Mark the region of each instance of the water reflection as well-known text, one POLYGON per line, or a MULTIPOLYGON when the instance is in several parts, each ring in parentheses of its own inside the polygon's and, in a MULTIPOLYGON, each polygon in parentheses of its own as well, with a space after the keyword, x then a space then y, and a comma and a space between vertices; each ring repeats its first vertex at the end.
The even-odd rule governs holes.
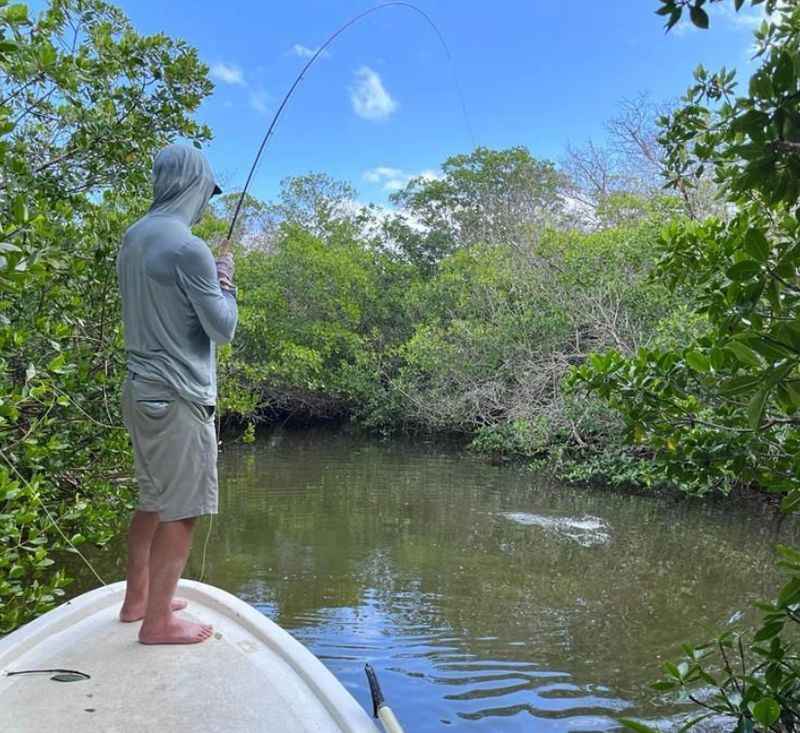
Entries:
MULTIPOLYGON (((594 731, 614 729, 613 717, 621 714, 661 719, 681 712, 646 686, 658 673, 658 654, 676 654, 680 641, 702 639, 777 586, 771 548, 778 538, 792 539, 765 507, 741 509, 585 491, 554 485, 527 471, 486 465, 475 459, 428 447, 372 442, 338 434, 275 432, 252 447, 229 447, 223 456, 221 512, 215 523, 207 557, 207 580, 253 603, 309 646, 366 707, 370 704, 362 667, 368 661, 380 671, 386 695, 409 731, 594 731)), ((199 573, 199 552, 195 553, 189 571, 199 573)))

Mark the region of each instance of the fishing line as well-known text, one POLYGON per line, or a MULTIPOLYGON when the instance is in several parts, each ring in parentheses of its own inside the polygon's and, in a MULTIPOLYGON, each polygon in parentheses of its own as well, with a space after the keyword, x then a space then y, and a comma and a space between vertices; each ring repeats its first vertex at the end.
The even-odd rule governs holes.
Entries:
POLYGON ((199 582, 203 582, 205 575, 206 566, 207 550, 212 531, 214 515, 212 513, 209 517, 208 527, 202 551, 201 566, 200 573, 198 579, 199 582))
POLYGON ((474 148, 476 144, 462 89, 457 76, 452 55, 443 35, 429 15, 410 2, 392 1, 377 5, 357 15, 336 30, 316 51, 303 67, 284 97, 275 114, 259 147, 254 161, 250 169, 243 189, 239 197, 228 231, 223 250, 227 249, 250 184, 264 150, 288 102, 309 69, 332 43, 349 28, 364 18, 378 11, 392 7, 404 7, 420 15, 435 32, 446 54, 460 100, 463 115, 474 148))
MULTIPOLYGON (((397 0, 393 0, 372 7, 353 17, 329 36, 304 65, 280 103, 259 146, 256 156, 250 168, 243 188, 239 196, 221 251, 225 253, 229 250, 234 229, 253 177, 266 147, 286 106, 306 74, 317 60, 336 39, 348 29, 366 17, 378 11, 392 7, 402 7, 410 10, 422 17, 435 33, 447 57, 453 79, 459 98, 462 113, 473 148, 477 146, 473 129, 470 120, 463 91, 456 70, 452 54, 443 34, 430 16, 414 4, 397 0)), ((209 523, 202 554, 200 580, 204 578, 206 562, 206 552, 213 524, 209 523)), ((217 409, 216 422, 216 436, 218 449, 221 448, 221 413, 217 409)))
MULTIPOLYGON (((352 18, 330 35, 303 67, 279 105, 261 142, 247 177, 229 225, 226 237, 222 244, 221 253, 229 252, 233 232, 251 182, 267 144, 273 134, 277 124, 286 106, 308 71, 317 60, 335 40, 349 28, 364 18, 378 11, 392 7, 401 7, 409 9, 421 16, 434 31, 447 57, 453 79, 460 101, 461 109, 473 148, 477 146, 473 129, 470 120, 462 88, 459 80, 451 51, 442 33, 429 15, 412 3, 395 0, 372 7, 352 18)), ((218 448, 221 448, 221 413, 217 409, 216 422, 216 435, 218 448)))

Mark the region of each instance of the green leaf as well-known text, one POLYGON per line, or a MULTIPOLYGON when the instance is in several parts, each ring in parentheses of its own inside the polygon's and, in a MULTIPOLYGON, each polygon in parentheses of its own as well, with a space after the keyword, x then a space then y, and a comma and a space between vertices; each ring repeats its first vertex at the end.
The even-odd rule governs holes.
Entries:
POLYGON ((748 259, 737 263, 730 267, 726 272, 727 276, 733 281, 742 282, 750 279, 761 273, 762 267, 760 263, 752 259, 748 259))
POLYGON ((751 77, 749 88, 749 92, 752 97, 767 99, 771 98, 774 94, 774 89, 771 77, 767 71, 761 70, 751 77))
POLYGON ((651 684, 650 687, 657 691, 663 692, 675 690, 679 685, 679 683, 672 681, 668 681, 659 681, 651 684))
POLYGON ((720 370, 724 368, 725 364, 725 355, 723 350, 719 348, 715 347, 711 349, 709 356, 711 366, 716 370, 720 370))
POLYGON ((20 24, 28 22, 28 9, 26 5, 22 4, 14 4, 16 5, 11 5, 6 8, 4 14, 6 20, 12 24, 20 24))
POLYGON ((780 718, 781 708, 777 701, 770 697, 760 699, 753 707, 752 712, 754 719, 765 726, 769 727, 780 718))
POLYGON ((747 345, 763 357, 768 363, 779 364, 767 372, 765 376, 770 385, 774 385, 783 380, 795 367, 796 352, 788 346, 774 339, 769 340, 758 336, 754 336, 747 339, 747 345))
POLYGON ((760 368, 764 365, 757 353, 744 344, 738 341, 732 340, 724 348, 734 355, 738 361, 744 364, 760 368))
POLYGON ((28 208, 25 200, 21 197, 17 197, 12 204, 11 214, 14 222, 19 225, 27 223, 29 216, 28 208))
POLYGON ((777 386, 776 398, 779 405, 786 415, 791 416, 795 414, 800 407, 800 392, 795 385, 785 382, 777 386))
POLYGON ((765 675, 765 679, 768 685, 773 689, 777 689, 780 685, 783 678, 783 674, 779 665, 773 664, 768 667, 765 675))
POLYGON ((781 510, 785 513, 790 513, 796 511, 800 505, 800 490, 794 490, 784 497, 781 502, 781 510))
POLYGON ((701 7, 694 5, 690 7, 690 17, 693 24, 698 27, 704 29, 708 29, 709 25, 709 16, 701 7))
POLYGON ((757 632, 753 638, 754 642, 759 642, 768 640, 780 634, 783 628, 783 622, 774 622, 766 624, 757 632))
POLYGON ((773 76, 773 81, 778 91, 785 92, 792 91, 796 86, 794 71, 794 63, 790 54, 782 50, 779 54, 778 59, 773 76))
POLYGON ((761 423, 769 391, 767 388, 762 388, 753 395, 748 406, 748 423, 753 430, 757 429, 761 423))
POLYGON ((703 354, 697 351, 688 351, 685 356, 686 363, 695 371, 704 373, 710 371, 710 362, 703 354))
POLYGON ((57 52, 54 46, 50 43, 46 43, 39 47, 39 61, 42 67, 49 67, 56 63, 57 59, 57 52))
POLYGON ((767 261, 770 253, 770 246, 763 232, 759 229, 755 228, 750 228, 745 236, 744 247, 745 251, 759 263, 763 263, 767 261))
POLYGON ((800 596, 800 576, 795 575, 781 589, 778 598, 778 603, 781 608, 790 604, 794 604, 800 596))
POLYGON ((60 353, 50 361, 47 367, 48 371, 61 374, 64 373, 64 367, 66 360, 66 356, 63 352, 60 353))
POLYGON ((792 547, 778 543, 776 550, 783 559, 796 563, 800 566, 800 551, 792 547))
POLYGON ((682 14, 681 8, 673 8, 671 15, 666 25, 666 30, 669 31, 680 21, 682 14))

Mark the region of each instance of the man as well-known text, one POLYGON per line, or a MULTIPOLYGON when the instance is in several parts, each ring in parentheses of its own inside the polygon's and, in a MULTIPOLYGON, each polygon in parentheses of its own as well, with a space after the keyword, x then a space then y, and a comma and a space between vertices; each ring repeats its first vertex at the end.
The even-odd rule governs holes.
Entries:
POLYGON ((126 232, 117 262, 128 369, 122 400, 123 416, 133 444, 139 503, 129 528, 126 595, 119 617, 124 622, 143 620, 138 641, 147 644, 181 644, 202 642, 212 635, 212 627, 182 618, 175 613, 187 604, 173 595, 189 554, 195 517, 218 512, 217 451, 214 416, 217 393, 215 345, 231 341, 237 321, 236 293, 233 283, 233 258, 228 252, 215 261, 207 245, 190 231, 213 195, 220 192, 206 158, 196 149, 172 144, 158 153, 153 168, 154 201, 149 212, 126 232))

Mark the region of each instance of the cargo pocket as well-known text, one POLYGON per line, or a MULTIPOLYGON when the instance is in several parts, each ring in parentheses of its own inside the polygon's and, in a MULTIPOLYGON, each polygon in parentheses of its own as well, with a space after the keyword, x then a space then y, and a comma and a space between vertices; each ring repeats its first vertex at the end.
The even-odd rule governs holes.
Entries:
POLYGON ((137 409, 145 416, 151 419, 157 420, 165 417, 168 413, 172 405, 172 401, 160 400, 136 400, 137 409))

